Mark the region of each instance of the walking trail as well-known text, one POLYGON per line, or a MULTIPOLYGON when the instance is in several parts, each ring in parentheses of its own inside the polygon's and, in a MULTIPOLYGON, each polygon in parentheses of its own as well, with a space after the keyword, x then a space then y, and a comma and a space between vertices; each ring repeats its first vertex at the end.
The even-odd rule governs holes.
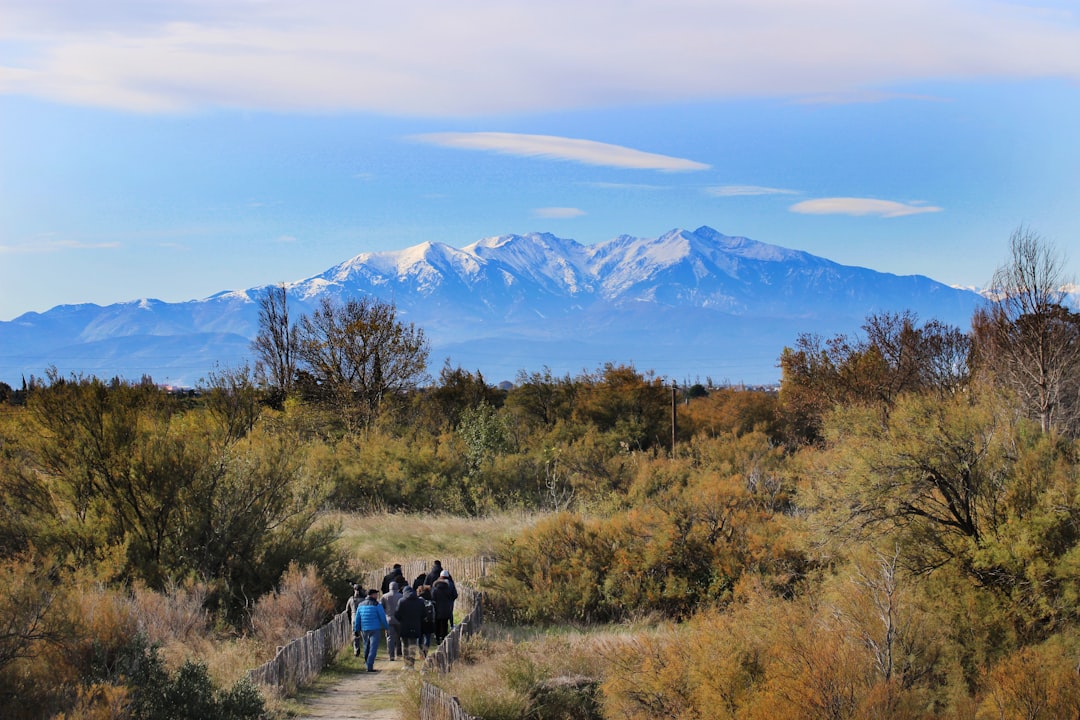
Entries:
POLYGON ((400 715, 399 707, 402 701, 401 688, 404 677, 403 663, 399 660, 391 662, 382 654, 375 663, 376 673, 367 673, 359 660, 355 660, 350 656, 345 660, 340 656, 333 667, 324 671, 324 681, 319 683, 313 688, 302 691, 296 699, 296 718, 317 718, 321 720, 398 720, 400 715))

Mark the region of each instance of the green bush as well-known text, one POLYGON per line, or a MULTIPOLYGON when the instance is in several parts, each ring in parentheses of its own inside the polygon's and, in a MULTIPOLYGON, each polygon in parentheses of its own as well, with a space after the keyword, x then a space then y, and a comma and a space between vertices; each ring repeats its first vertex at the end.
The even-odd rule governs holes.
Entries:
POLYGON ((173 675, 167 671, 156 647, 147 643, 143 636, 134 636, 130 643, 113 653, 98 652, 92 665, 90 682, 102 681, 125 686, 128 690, 130 702, 129 708, 131 720, 203 720, 207 718, 218 720, 253 720, 264 716, 265 708, 261 695, 250 681, 241 680, 228 690, 220 690, 215 688, 204 664, 188 660, 173 675))

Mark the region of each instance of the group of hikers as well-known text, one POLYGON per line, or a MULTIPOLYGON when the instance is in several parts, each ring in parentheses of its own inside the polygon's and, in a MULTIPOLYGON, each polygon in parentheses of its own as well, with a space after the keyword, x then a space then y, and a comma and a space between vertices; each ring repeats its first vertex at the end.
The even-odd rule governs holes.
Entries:
POLYGON ((412 665, 418 655, 426 657, 432 643, 433 636, 436 648, 448 634, 453 623, 454 606, 458 593, 454 580, 437 559, 429 572, 418 575, 411 584, 403 575, 400 564, 394 564, 392 570, 384 576, 380 588, 363 589, 358 583, 354 583, 354 593, 347 604, 354 631, 353 647, 355 656, 360 657, 362 651, 368 672, 375 672, 374 664, 382 635, 386 634, 389 660, 394 662, 399 658, 412 665))

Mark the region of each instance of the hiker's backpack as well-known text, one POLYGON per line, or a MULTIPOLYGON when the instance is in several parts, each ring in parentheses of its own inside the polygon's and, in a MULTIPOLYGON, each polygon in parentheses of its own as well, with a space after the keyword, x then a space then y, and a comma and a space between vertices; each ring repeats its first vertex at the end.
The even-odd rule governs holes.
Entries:
POLYGON ((434 602, 424 599, 424 614, 423 619, 424 623, 433 625, 435 622, 435 606, 434 602))

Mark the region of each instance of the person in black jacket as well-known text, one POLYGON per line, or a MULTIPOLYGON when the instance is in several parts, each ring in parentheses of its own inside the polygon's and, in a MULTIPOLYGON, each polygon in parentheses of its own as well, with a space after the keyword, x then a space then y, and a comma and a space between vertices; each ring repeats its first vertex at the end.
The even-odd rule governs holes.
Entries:
MULTIPOLYGON (((384 576, 381 583, 380 592, 384 595, 389 592, 389 586, 391 582, 398 581, 398 576, 402 575, 402 566, 399 564, 394 564, 392 570, 384 576)), ((403 587, 405 583, 401 582, 398 586, 403 587)))
POLYGON ((432 570, 428 573, 424 584, 431 586, 438 580, 443 570, 443 568, 440 560, 434 560, 432 570))
POLYGON ((424 602, 410 586, 406 586, 395 612, 394 616, 398 626, 398 631, 402 644, 402 657, 411 665, 415 658, 414 647, 422 650, 420 643, 422 624, 424 612, 424 602))
POLYGON ((435 637, 436 645, 441 644, 442 640, 449 634, 449 629, 453 616, 454 604, 458 596, 455 584, 447 571, 442 570, 440 576, 432 586, 431 594, 435 607, 435 637))
MULTIPOLYGON (((366 594, 362 586, 357 583, 353 583, 354 593, 349 599, 347 603, 347 607, 350 625, 354 624, 356 610, 362 601, 366 598, 366 594)), ((361 651, 361 635, 355 634, 353 642, 354 652, 354 656, 359 656, 361 651)))
POLYGON ((420 644, 422 653, 426 656, 431 644, 435 629, 435 615, 434 604, 431 594, 431 587, 426 585, 422 585, 418 593, 424 604, 425 612, 421 627, 421 640, 420 644))

